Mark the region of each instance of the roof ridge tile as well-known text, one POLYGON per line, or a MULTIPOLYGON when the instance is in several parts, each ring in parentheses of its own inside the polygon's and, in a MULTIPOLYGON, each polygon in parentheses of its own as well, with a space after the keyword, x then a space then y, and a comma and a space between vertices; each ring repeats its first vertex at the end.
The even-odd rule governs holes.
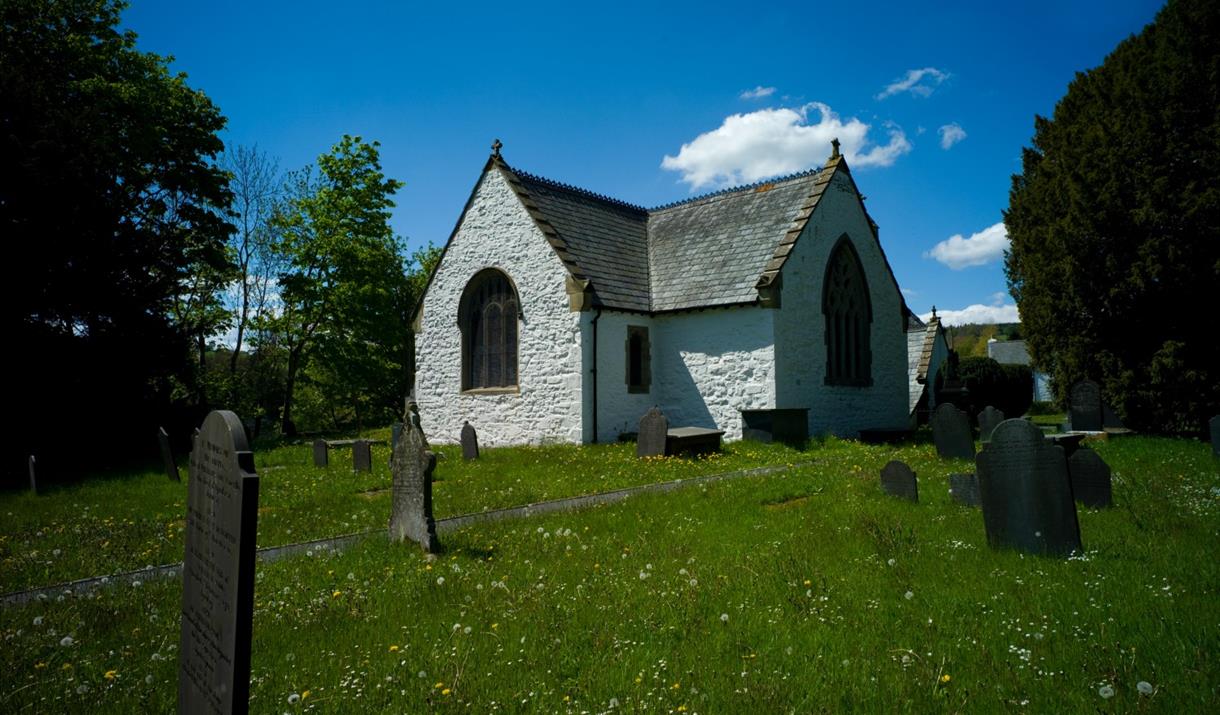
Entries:
POLYGON ((576 186, 545 177, 514 167, 509 168, 520 177, 540 183, 551 188, 571 192, 592 199, 641 213, 648 213, 647 208, 576 186))
POLYGON ((780 176, 764 179, 748 184, 728 187, 685 199, 664 204, 647 209, 649 213, 668 209, 723 195, 757 188, 764 185, 804 178, 814 175, 821 171, 823 167, 813 167, 808 169, 780 176))

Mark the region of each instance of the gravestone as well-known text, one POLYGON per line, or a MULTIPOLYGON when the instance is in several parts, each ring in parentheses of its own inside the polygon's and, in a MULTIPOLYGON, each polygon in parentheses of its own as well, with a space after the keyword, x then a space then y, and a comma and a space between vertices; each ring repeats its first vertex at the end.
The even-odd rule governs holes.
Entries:
POLYGON ((38 493, 36 478, 36 460, 34 455, 29 455, 28 462, 28 469, 30 485, 30 489, 33 494, 37 495, 38 493))
POLYGON ((980 452, 976 459, 980 496, 988 542, 994 548, 1012 548, 1036 554, 1067 556, 1082 549, 1076 510, 1062 448, 1047 441, 1036 426, 1024 419, 1009 419, 999 425, 993 433, 991 442, 980 452))
POLYGON ((912 471, 908 465, 898 460, 893 460, 886 464, 881 471, 880 479, 882 488, 885 493, 914 502, 918 502, 918 491, 916 473, 912 471))
POLYGON ((372 472, 371 441, 367 440, 357 439, 352 444, 352 449, 353 469, 357 472, 372 472))
POLYGON ((994 430, 1005 418, 1004 412, 992 406, 988 405, 977 417, 980 435, 980 441, 985 443, 990 441, 991 435, 994 430))
POLYGON ((174 454, 171 447, 168 435, 163 427, 159 427, 158 432, 158 439, 167 477, 175 481, 180 482, 180 475, 174 454))
POLYGON ((178 713, 247 713, 249 705, 251 634, 252 626, 259 482, 242 424, 231 411, 212 411, 205 419, 191 459, 187 506, 178 687, 178 713))
POLYGON ((1113 506, 1111 469, 1097 453, 1091 449, 1083 448, 1075 451, 1067 460, 1069 475, 1073 496, 1075 500, 1090 508, 1108 508, 1113 506))
POLYGON ((313 460, 315 467, 326 467, 329 463, 329 447, 324 439, 316 439, 313 444, 313 460))
POLYGON ((1069 391, 1069 409, 1071 426, 1074 431, 1101 431, 1103 427, 1102 405, 1099 385, 1091 380, 1082 380, 1073 384, 1069 391))
POLYGON ((666 452, 666 446, 668 430, 668 421, 662 412, 654 406, 640 420, 637 441, 637 457, 664 456, 666 452))
POLYGON ((1123 430, 1125 427, 1120 417, 1113 410, 1109 403, 1103 401, 1102 406, 1102 425, 1103 429, 1112 429, 1123 430))
POLYGON ((391 424, 391 455, 393 449, 397 444, 398 441, 401 436, 403 428, 403 423, 399 422, 391 424))
POLYGON ((475 429, 468 421, 464 421, 464 424, 461 430, 460 439, 462 450, 463 460, 479 459, 479 449, 477 435, 475 429))
POLYGON ((1220 415, 1212 417, 1209 422, 1211 444, 1214 457, 1220 457, 1220 415))
POLYGON ((950 493, 952 500, 957 504, 970 507, 980 507, 980 496, 978 479, 975 473, 956 473, 949 475, 950 493))
POLYGON ((401 542, 408 539, 417 543, 428 553, 436 553, 440 547, 437 537, 432 505, 432 473, 436 465, 436 457, 429 449, 423 433, 411 418, 409 411, 405 417, 403 433, 393 451, 391 462, 392 482, 392 509, 389 527, 391 541, 401 542))
POLYGON ((932 427, 934 441, 938 455, 943 458, 964 458, 969 459, 974 457, 974 442, 968 415, 950 403, 941 403, 933 412, 930 421, 932 427))

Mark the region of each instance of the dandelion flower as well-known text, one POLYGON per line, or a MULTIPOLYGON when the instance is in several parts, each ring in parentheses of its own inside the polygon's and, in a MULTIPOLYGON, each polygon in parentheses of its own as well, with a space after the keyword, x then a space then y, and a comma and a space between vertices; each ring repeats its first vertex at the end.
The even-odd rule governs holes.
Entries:
POLYGON ((34 665, 36 670, 43 669, 47 668, 47 664, 44 662, 39 662, 34 665))
POLYGON ((73 645, 75 641, 71 636, 66 636, 60 640, 60 647, 69 647, 73 645))
POLYGON ((43 622, 43 618, 42 616, 38 616, 33 619, 33 625, 36 626, 41 626, 43 622))
POLYGON ((907 601, 913 599, 914 595, 912 591, 909 591, 905 592, 904 597, 907 601))
POLYGON ((287 700, 288 704, 293 705, 297 704, 301 700, 301 696, 297 693, 293 693, 288 696, 287 700))
POLYGON ((725 623, 727 623, 729 619, 729 615, 726 613, 722 613, 720 617, 720 620, 725 623))
POLYGON ((892 558, 890 558, 887 562, 887 564, 891 567, 895 566, 896 564, 896 559, 892 558))
POLYGON ((946 683, 950 682, 951 678, 949 674, 946 673, 941 676, 940 681, 942 683, 946 683))
POLYGON ((1137 683, 1137 688, 1138 692, 1144 695, 1151 695, 1154 690, 1153 686, 1147 681, 1141 681, 1137 683))
POLYGON ((611 698, 608 705, 610 709, 618 708, 619 702, 617 698, 611 698))
POLYGON ((303 691, 301 695, 301 699, 304 700, 309 697, 310 693, 311 695, 311 690, 306 689, 308 690, 303 691))
POLYGON ((117 676, 117 670, 109 670, 104 673, 104 679, 113 681, 117 676))
POLYGON ((443 586, 445 582, 445 577, 441 576, 437 578, 436 582, 438 586, 443 586))
POLYGON ((398 652, 399 650, 399 646, 397 645, 390 645, 388 650, 390 651, 388 652, 398 652))
POLYGON ((441 692, 442 696, 447 696, 451 694, 451 689, 449 688, 444 688, 441 692))
POLYGON ((1108 699, 1114 696, 1115 692, 1114 688, 1108 684, 1100 687, 1097 693, 1104 699, 1108 699))
POLYGON ((338 590, 334 590, 332 594, 332 598, 339 598, 342 594, 342 592, 338 590))

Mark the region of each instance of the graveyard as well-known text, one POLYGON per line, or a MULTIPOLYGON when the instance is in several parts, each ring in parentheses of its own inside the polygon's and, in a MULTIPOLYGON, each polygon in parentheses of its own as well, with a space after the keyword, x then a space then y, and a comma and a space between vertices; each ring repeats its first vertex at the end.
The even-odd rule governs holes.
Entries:
MULTIPOLYGON (((958 505, 949 493, 949 474, 974 472, 970 460, 938 457, 929 434, 902 445, 870 445, 827 437, 796 448, 739 441, 715 457, 635 458, 633 445, 483 449, 479 460, 463 460, 458 446, 439 446, 433 495, 437 517, 771 463, 785 471, 695 484, 665 492, 639 494, 615 504, 440 530, 437 554, 385 539, 391 501, 368 491, 387 488, 388 447, 374 448, 373 474, 356 473, 341 459, 315 469, 308 443, 254 452, 260 480, 259 546, 376 530, 339 550, 322 545, 255 567, 249 704, 252 712, 611 711, 701 712, 911 708, 979 711, 1204 710, 1214 701, 1220 628, 1214 620, 1220 569, 1213 558, 1220 504, 1220 471, 1207 443, 1129 435, 1090 443, 1113 471, 1113 509, 1077 508, 1083 550, 1063 559, 988 548, 981 510, 958 505), (879 475, 892 459, 906 463, 919 481, 917 502, 885 494, 879 475)), ((55 592, 0 610, 9 685, 0 696, 4 711, 171 711, 176 703, 181 579, 135 575, 73 593, 55 592)), ((6 591, 180 558, 182 506, 190 476, 184 468, 184 484, 150 471, 32 496, 4 493, 3 576, 6 591)))

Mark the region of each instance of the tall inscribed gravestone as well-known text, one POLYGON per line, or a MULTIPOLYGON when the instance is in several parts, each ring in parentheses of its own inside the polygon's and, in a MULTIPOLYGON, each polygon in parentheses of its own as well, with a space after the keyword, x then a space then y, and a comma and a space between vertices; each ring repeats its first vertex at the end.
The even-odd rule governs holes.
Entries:
POLYGON ((641 417, 637 439, 637 457, 664 456, 666 452, 666 446, 668 431, 668 420, 658 408, 652 407, 641 417))
POLYGON ((1047 441, 1038 427, 1023 419, 1010 419, 1000 424, 992 434, 992 439, 976 457, 980 496, 988 542, 994 548, 1013 548, 1031 553, 1064 556, 1082 550, 1078 521, 1063 448, 1047 441))
POLYGON ((971 459, 975 456, 973 436, 968 415, 951 403, 946 402, 937 406, 930 419, 935 446, 939 456, 943 458, 960 458, 971 459))
POLYGON ((408 408, 402 433, 393 450, 391 462, 392 482, 392 509, 389 527, 390 541, 400 542, 408 539, 417 543, 428 553, 436 553, 440 550, 432 507, 432 473, 436 465, 436 456, 430 450, 422 431, 408 408))
POLYGON ((1071 386, 1069 392, 1069 399, 1070 419, 1072 430, 1077 431, 1101 431, 1103 427, 1103 414, 1099 384, 1090 380, 1081 380, 1071 386))
POLYGON ((247 713, 249 707, 250 659, 259 481, 241 420, 231 411, 213 411, 205 418, 191 456, 188 492, 178 689, 178 713, 247 713))

